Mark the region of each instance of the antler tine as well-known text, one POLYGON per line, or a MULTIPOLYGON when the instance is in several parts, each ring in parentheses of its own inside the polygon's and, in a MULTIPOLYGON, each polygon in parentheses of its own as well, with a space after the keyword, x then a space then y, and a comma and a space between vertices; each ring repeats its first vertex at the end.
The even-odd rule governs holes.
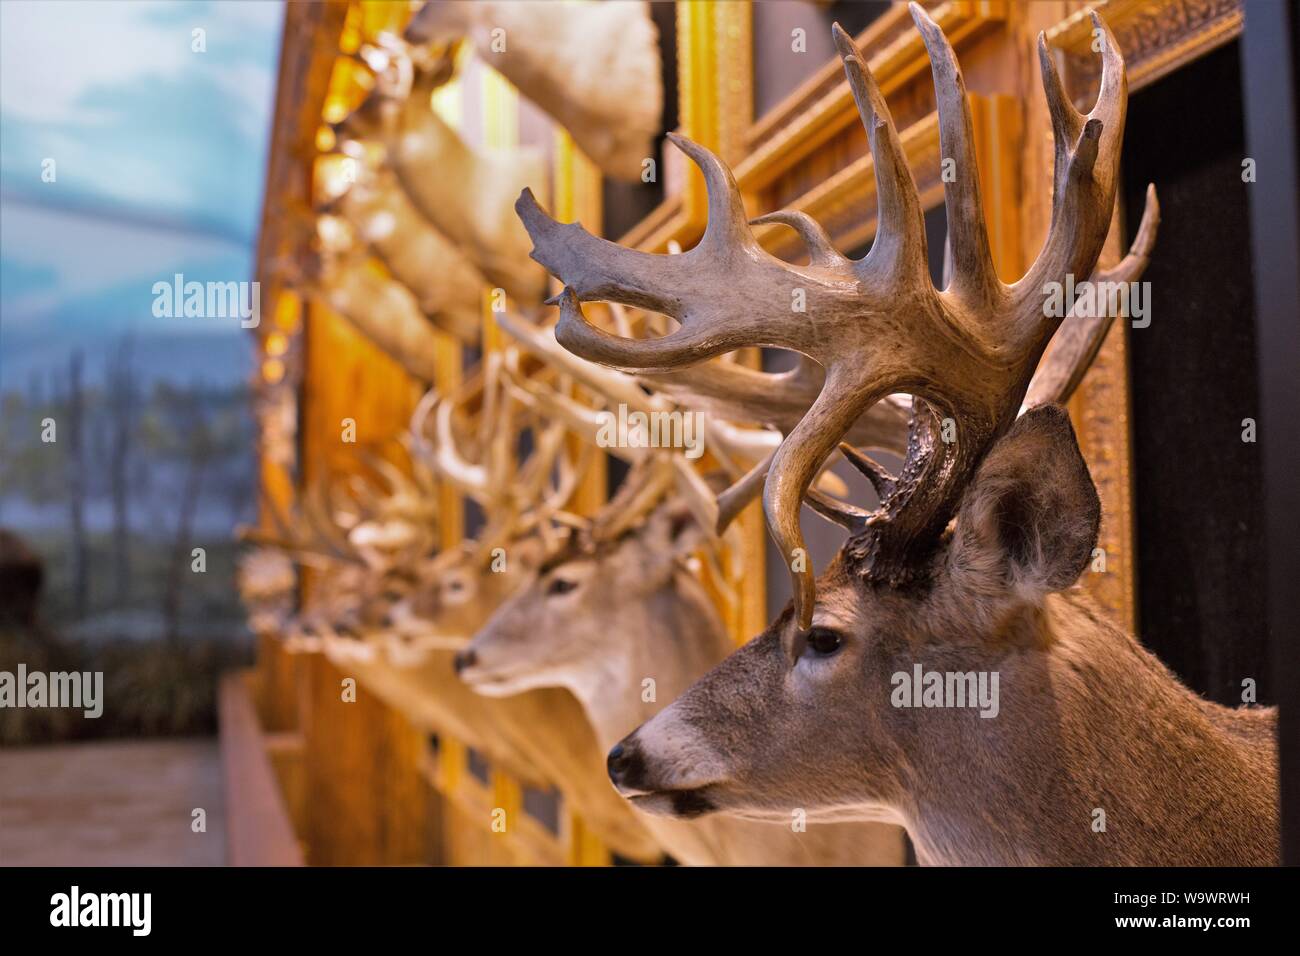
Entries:
POLYGON ((799 518, 802 499, 825 460, 864 409, 878 401, 893 389, 874 375, 857 382, 852 370, 838 364, 829 371, 824 389, 803 419, 788 435, 774 456, 763 492, 764 509, 771 535, 783 557, 790 567, 794 587, 796 612, 801 629, 810 627, 815 592, 812 569, 804 543, 799 518))
POLYGON ((843 61, 845 72, 869 140, 877 188, 878 212, 876 237, 866 258, 858 264, 858 274, 929 274, 923 212, 914 182, 891 115, 874 78, 849 35, 836 22, 832 28, 834 39, 843 61))
POLYGON ((725 527, 719 528, 719 508, 717 495, 704 477, 694 468, 690 462, 680 456, 672 456, 670 460, 673 469, 674 487, 699 526, 709 535, 715 538, 725 531, 725 527))
POLYGON ((722 534, 748 505, 752 501, 761 494, 775 454, 774 452, 758 462, 746 473, 725 490, 717 496, 717 521, 714 529, 716 534, 722 534))
POLYGON ((741 460, 748 463, 767 457, 779 446, 782 436, 777 432, 766 429, 756 429, 740 428, 715 416, 706 416, 703 421, 706 445, 724 462, 741 460))
POLYGON ((819 515, 827 520, 839 525, 854 534, 862 532, 868 525, 873 513, 834 499, 815 489, 810 489, 805 496, 805 502, 819 515))
POLYGON ((514 488, 521 511, 526 511, 542 500, 545 488, 550 479, 557 459, 563 447, 566 429, 563 422, 554 422, 546 426, 537 437, 533 451, 518 473, 514 488))
POLYGON ((981 196, 969 105, 964 82, 953 51, 942 31, 919 4, 913 2, 908 7, 922 37, 930 59, 940 127, 941 152, 945 158, 954 160, 954 177, 944 182, 945 204, 948 227, 948 247, 945 252, 945 272, 952 277, 951 284, 945 279, 945 289, 962 301, 984 304, 996 301, 1001 289, 991 255, 981 196))
MULTIPOLYGON (((398 442, 406 452, 411 465, 411 479, 420 495, 427 498, 437 495, 436 476, 428 466, 425 456, 426 450, 421 437, 414 430, 416 414, 420 412, 420 406, 428 396, 426 392, 412 417, 411 430, 398 436, 398 442)), ((422 426, 428 411, 420 413, 419 421, 422 426)))
MULTIPOLYGON (((750 503, 761 495, 776 452, 774 450, 755 463, 752 467, 716 496, 716 519, 715 533, 720 536, 750 503)), ((824 501, 831 501, 830 495, 845 495, 848 487, 831 470, 823 470, 816 480, 815 490, 821 492, 824 501)))
POLYGON ((377 517, 381 509, 380 502, 381 494, 372 484, 360 475, 350 474, 343 479, 341 492, 337 484, 334 490, 336 505, 338 497, 342 497, 344 505, 335 508, 334 514, 348 516, 355 512, 355 519, 349 523, 341 522, 342 526, 346 527, 349 533, 360 523, 377 517))
POLYGON ((868 479, 881 502, 892 493, 896 484, 896 479, 888 473, 886 469, 877 462, 850 444, 842 442, 838 445, 842 455, 851 465, 868 479))
POLYGON ((705 180, 708 206, 708 219, 704 234, 696 248, 692 250, 693 258, 712 253, 718 253, 731 257, 745 250, 757 250, 759 246, 750 228, 739 188, 729 168, 711 151, 675 132, 668 132, 666 137, 698 166, 705 180))
MULTIPOLYGON (((1049 351, 1036 372, 1024 399, 1021 411, 1044 404, 1065 402, 1078 386, 1097 354, 1116 316, 1109 309, 1098 309, 1094 315, 1080 315, 1072 308, 1055 335, 1049 351)), ((1112 268, 1095 273, 1090 280, 1095 284, 1135 282, 1144 271, 1149 261, 1159 227, 1160 211, 1154 184, 1148 186, 1145 206, 1139 229, 1127 255, 1112 268)))
MULTIPOLYGON (((761 249, 750 231, 737 187, 729 171, 711 152, 674 133, 669 139, 695 162, 704 174, 711 210, 704 237, 696 247, 678 255, 660 255, 631 251, 592 236, 576 224, 560 225, 543 212, 527 190, 515 207, 534 241, 533 257, 565 282, 565 289, 548 303, 561 306, 556 336, 562 345, 584 358, 615 368, 643 370, 676 368, 693 365, 745 345, 760 344, 806 352, 816 348, 816 341, 809 328, 773 314, 773 298, 787 298, 802 284, 829 285, 826 269, 813 269, 803 275, 761 249), (579 300, 606 299, 666 314, 682 324, 677 330, 656 339, 628 339, 600 330, 585 318, 579 300), (723 296, 717 293, 718 269, 732 270, 736 277, 748 273, 755 281, 735 281, 723 296)), ((843 284, 844 272, 834 273, 835 285, 843 284)))
POLYGON ((592 521, 591 530, 592 537, 597 540, 613 540, 648 514, 674 485, 675 473, 671 455, 658 454, 648 456, 634 466, 616 493, 600 510, 592 521))
POLYGON ((639 381, 681 402, 730 420, 755 422, 785 431, 790 430, 816 398, 824 382, 824 374, 820 366, 804 355, 798 355, 795 366, 784 372, 763 372, 738 364, 715 360, 688 370, 642 374, 637 377, 639 381))
POLYGON ((561 224, 544 212, 530 189, 524 189, 516 203, 516 211, 535 245, 531 257, 556 275, 569 276, 570 284, 578 295, 590 298, 621 295, 618 301, 669 314, 674 304, 668 296, 653 292, 657 288, 678 288, 689 272, 689 260, 684 256, 657 255, 627 249, 590 234, 578 223, 561 224), (622 288, 622 278, 628 275, 645 275, 649 278, 640 294, 622 288))
MULTIPOLYGON (((656 396, 645 394, 633 378, 582 359, 562 348, 548 332, 502 313, 497 322, 534 356, 567 372, 611 402, 620 401, 637 410, 652 412, 672 407, 656 396)), ((768 459, 780 441, 780 435, 772 431, 734 427, 713 414, 705 418, 705 442, 733 472, 741 460, 746 467, 757 459, 768 459)), ((691 481, 680 471, 684 468, 693 471, 688 463, 673 461, 679 472, 678 484, 705 527, 722 531, 757 493, 759 486, 752 483, 720 499, 728 506, 722 511, 707 487, 691 481)), ((584 436, 594 439, 604 423, 602 413, 588 409, 564 395, 516 376, 517 385, 525 389, 547 410, 575 424, 584 436)), ((634 462, 646 457, 645 448, 612 448, 614 454, 634 462)), ((796 372, 764 376, 771 378, 805 374, 801 370, 814 365, 802 357, 796 372)), ((739 367, 723 364, 718 369, 725 370, 739 367)), ((806 398, 810 404, 816 392, 806 398)))
MULTIPOLYGON (((796 366, 786 372, 763 372, 740 365, 715 360, 690 370, 638 375, 638 380, 685 405, 703 410, 713 417, 733 421, 755 422, 787 433, 792 430, 814 401, 824 385, 824 375, 820 365, 800 354, 796 366)), ((889 451, 900 455, 904 453, 911 403, 910 396, 898 394, 889 396, 865 411, 843 438, 855 445, 889 451)))
POLYGON ((487 355, 488 374, 486 380, 491 386, 485 393, 485 404, 478 423, 489 482, 489 491, 495 497, 501 497, 509 486, 512 472, 515 468, 518 433, 515 424, 517 406, 502 386, 502 356, 498 351, 487 355))
POLYGON ((1146 190, 1144 210, 1137 233, 1125 258, 1109 269, 1096 273, 1093 280, 1099 282, 1133 281, 1143 273, 1148 263, 1156 241, 1160 220, 1160 209, 1155 185, 1151 183, 1146 190))
MULTIPOLYGON (((564 423, 570 431, 582 437, 586 445, 596 445, 600 434, 605 425, 605 417, 608 413, 591 408, 560 392, 523 376, 511 375, 507 382, 507 387, 515 391, 522 403, 535 410, 539 415, 556 419, 564 423)), ((645 448, 619 445, 606 449, 612 454, 627 462, 634 462, 645 456, 645 448)))
POLYGON ((409 428, 409 434, 411 442, 410 449, 412 455, 419 458, 424 467, 435 477, 439 472, 435 452, 429 441, 427 428, 429 416, 435 411, 441 399, 436 388, 430 388, 423 395, 413 411, 409 428))
POLYGON ((387 491, 390 498, 415 502, 421 498, 421 493, 414 481, 390 461, 377 453, 365 448, 358 448, 357 453, 359 459, 368 467, 375 471, 387 485, 387 491))
POLYGON ((1046 326, 1049 336, 1057 321, 1045 316, 1042 304, 1044 284, 1063 281, 1067 275, 1085 276, 1091 273, 1109 230, 1127 103, 1127 78, 1119 46, 1109 28, 1095 11, 1090 14, 1095 30, 1100 32, 1102 67, 1100 87, 1095 106, 1086 116, 1079 114, 1067 99, 1043 33, 1039 33, 1038 48, 1040 67, 1053 125, 1054 144, 1054 184, 1051 225, 1043 249, 1024 277, 1009 289, 1014 306, 1015 340, 1032 346, 1046 326))
POLYGON ((463 493, 481 503, 491 498, 493 490, 487 468, 464 457, 456 446, 452 416, 454 410, 452 400, 442 399, 437 403, 434 413, 435 443, 433 449, 434 463, 439 474, 463 493))
POLYGON ((803 240, 809 251, 811 265, 829 268, 839 267, 849 261, 834 246, 829 236, 817 221, 803 211, 778 210, 750 220, 750 225, 783 224, 795 230, 803 240))
POLYGON ((613 402, 627 404, 629 408, 644 411, 665 410, 669 407, 660 399, 647 395, 637 384, 634 378, 581 358, 559 345, 555 329, 542 329, 505 312, 496 315, 496 322, 527 352, 547 364, 571 376, 586 387, 613 402))
POLYGON ((300 564, 316 567, 323 567, 348 561, 347 557, 336 553, 328 542, 322 541, 318 544, 310 540, 310 535, 303 533, 302 520, 295 515, 293 519, 286 515, 278 503, 263 489, 260 496, 265 511, 275 529, 269 533, 252 526, 242 526, 237 529, 237 537, 242 541, 276 549, 300 564))
POLYGON ((548 518, 560 513, 573 496, 592 459, 593 447, 583 442, 576 465, 570 462, 569 456, 559 456, 557 469, 559 476, 552 491, 537 509, 548 518))
POLYGON ((339 528, 330 513, 330 508, 324 497, 327 493, 326 483, 321 478, 307 485, 304 490, 302 500, 302 513, 309 528, 326 549, 337 555, 340 560, 354 564, 365 564, 364 560, 358 555, 345 534, 339 528))

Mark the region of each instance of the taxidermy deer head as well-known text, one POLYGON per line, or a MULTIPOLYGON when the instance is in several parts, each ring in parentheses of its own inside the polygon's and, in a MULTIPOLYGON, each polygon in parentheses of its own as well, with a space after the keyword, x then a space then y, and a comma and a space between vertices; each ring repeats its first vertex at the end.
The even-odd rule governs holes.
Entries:
POLYGON ((391 171, 372 161, 369 150, 354 142, 343 145, 356 179, 339 195, 320 207, 321 213, 341 215, 353 228, 355 241, 363 242, 383 263, 391 274, 413 294, 421 312, 430 322, 467 344, 476 344, 481 328, 483 293, 490 285, 470 259, 416 210, 391 171))
POLYGON ((556 5, 480 0, 473 2, 427 2, 410 23, 404 35, 408 43, 451 42, 468 37, 480 59, 499 72, 569 132, 580 149, 608 175, 625 181, 640 178, 645 160, 654 156, 654 139, 659 130, 663 98, 657 32, 645 2, 625 2, 584 5, 556 5))
POLYGON ((429 383, 434 382, 437 365, 437 337, 434 326, 422 311, 414 294, 402 283, 384 274, 352 227, 337 217, 321 216, 318 221, 318 243, 307 270, 292 283, 305 294, 314 297, 338 314, 418 381, 429 383))
POLYGON ((810 266, 791 266, 763 252, 750 232, 734 179, 713 154, 679 137, 676 142, 702 168, 709 190, 709 225, 699 246, 677 257, 637 254, 549 220, 526 193, 518 204, 541 260, 566 283, 558 339, 583 357, 628 370, 677 369, 742 346, 763 345, 800 351, 825 369, 823 388, 772 459, 764 496, 769 529, 792 570, 793 608, 610 752, 614 783, 643 809, 687 818, 719 810, 776 820, 803 806, 813 819, 892 819, 906 826, 924 863, 1188 864, 1275 863, 1278 849, 1273 711, 1230 711, 1196 698, 1134 640, 1109 624, 1074 584, 1089 563, 1099 523, 1099 501, 1064 410, 1047 404, 1022 411, 1035 367, 1060 323, 1043 305, 1052 285, 1093 272, 1111 221, 1126 102, 1124 64, 1113 37, 1094 14, 1103 67, 1097 104, 1084 116, 1070 105, 1041 36, 1040 59, 1056 145, 1052 220, 1043 250, 1021 281, 1001 283, 990 258, 964 88, 955 55, 923 8, 911 11, 931 57, 943 155, 956 159, 956 179, 944 184, 953 273, 942 291, 929 281, 920 201, 889 113, 863 58, 843 30, 834 33, 873 154, 879 209, 877 236, 866 259, 846 260, 809 218, 786 214, 812 250, 810 266), (849 541, 817 583, 800 557, 799 508, 818 469, 867 407, 898 391, 913 395, 905 464, 897 476, 850 452, 881 496, 873 513, 823 501, 817 508, 850 528, 849 541), (613 299, 672 315, 682 328, 660 339, 638 342, 603 333, 584 321, 579 302, 584 297, 613 299), (806 290, 807 314, 790 314, 791 292, 806 290))
POLYGON ((373 141, 384 148, 386 165, 392 170, 415 209, 473 262, 490 284, 501 288, 521 306, 534 306, 541 298, 547 281, 543 269, 528 260, 528 238, 511 210, 514 198, 525 183, 542 181, 546 171, 540 155, 534 150, 478 151, 467 144, 431 107, 431 93, 450 78, 449 57, 440 57, 427 64, 418 48, 406 48, 396 41, 385 51, 376 85, 359 108, 334 127, 337 140, 373 141), (401 79, 389 81, 395 64, 403 64, 399 77, 410 71, 410 84, 401 79))

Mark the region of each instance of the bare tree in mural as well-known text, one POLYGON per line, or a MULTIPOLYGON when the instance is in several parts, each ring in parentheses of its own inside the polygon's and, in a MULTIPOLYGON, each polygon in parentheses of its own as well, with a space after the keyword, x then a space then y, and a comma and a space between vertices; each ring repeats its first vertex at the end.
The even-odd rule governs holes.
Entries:
POLYGON ((133 346, 130 337, 122 337, 107 360, 105 373, 106 407, 109 417, 108 477, 113 519, 112 558, 114 573, 114 596, 117 606, 125 605, 130 599, 131 565, 130 558, 130 492, 129 469, 138 403, 132 365, 133 346))
POLYGON ((194 535, 194 526, 206 471, 214 453, 212 425, 205 407, 201 385, 196 384, 187 390, 173 390, 169 388, 159 404, 166 409, 167 419, 165 441, 168 449, 181 464, 184 475, 180 491, 179 509, 162 598, 162 608, 164 635, 169 642, 178 642, 180 635, 181 598, 186 578, 191 572, 191 546, 194 535))
POLYGON ((80 620, 86 616, 89 602, 89 579, 85 522, 86 476, 85 433, 85 405, 82 375, 83 355, 78 349, 70 356, 65 397, 66 418, 67 452, 64 459, 68 498, 70 534, 71 589, 75 617, 80 620))

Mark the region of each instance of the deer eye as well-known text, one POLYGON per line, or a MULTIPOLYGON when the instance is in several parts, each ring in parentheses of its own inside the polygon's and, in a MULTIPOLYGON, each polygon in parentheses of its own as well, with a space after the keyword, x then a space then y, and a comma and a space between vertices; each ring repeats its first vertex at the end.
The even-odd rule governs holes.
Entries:
POLYGON ((809 633, 806 640, 807 646, 820 656, 827 656, 836 652, 842 646, 842 637, 838 632, 824 627, 815 627, 809 633))
POLYGON ((570 592, 577 588, 578 584, 574 581, 558 577, 555 577, 550 583, 547 588, 547 595, 562 595, 570 592))

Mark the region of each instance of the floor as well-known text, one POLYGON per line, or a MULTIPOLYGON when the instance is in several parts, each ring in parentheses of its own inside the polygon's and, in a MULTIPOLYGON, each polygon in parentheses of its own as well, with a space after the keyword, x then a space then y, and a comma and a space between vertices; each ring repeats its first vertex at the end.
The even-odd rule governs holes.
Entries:
POLYGON ((220 760, 217 739, 194 739, 105 742, 0 750, 0 866, 77 866, 222 865, 226 858, 220 760), (205 810, 205 832, 194 832, 195 809, 205 810))

